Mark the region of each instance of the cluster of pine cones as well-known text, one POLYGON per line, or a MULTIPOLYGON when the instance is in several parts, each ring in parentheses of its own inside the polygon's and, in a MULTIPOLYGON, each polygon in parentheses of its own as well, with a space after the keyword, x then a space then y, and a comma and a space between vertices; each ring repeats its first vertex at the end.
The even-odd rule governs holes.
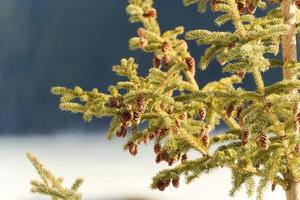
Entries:
MULTIPOLYGON (((254 14, 254 13, 256 10, 256 5, 250 0, 236 0, 238 10, 239 10, 240 15, 250 14, 254 14)), ((221 1, 223 0, 210 0, 210 7, 212 12, 216 12, 217 10, 217 5, 224 2, 221 1)))
POLYGON ((180 179, 178 175, 177 177, 176 177, 171 180, 161 180, 157 182, 156 186, 160 191, 164 191, 166 187, 168 187, 172 181, 172 183, 173 187, 178 188, 179 186, 180 179))

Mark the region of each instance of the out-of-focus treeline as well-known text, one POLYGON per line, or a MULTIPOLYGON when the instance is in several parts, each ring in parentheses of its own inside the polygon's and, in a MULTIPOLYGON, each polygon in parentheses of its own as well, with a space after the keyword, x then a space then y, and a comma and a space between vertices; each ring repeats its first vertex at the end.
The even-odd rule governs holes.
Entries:
MULTIPOLYGON (((84 124, 79 116, 61 112, 58 108, 58 98, 50 94, 50 86, 65 86, 72 87, 79 85, 86 89, 97 87, 104 92, 109 85, 115 83, 117 78, 111 71, 111 66, 118 63, 121 57, 134 56, 143 68, 140 73, 145 74, 151 64, 152 56, 139 52, 132 52, 128 50, 128 39, 136 34, 137 25, 129 24, 125 9, 127 0, 63 0, 59 1, 49 0, 0 0, 0 115, 0 133, 46 133, 66 128, 79 129, 95 128, 99 129, 106 128, 108 120, 96 120, 91 124, 84 124)), ((183 8, 181 0, 172 1, 156 0, 155 4, 158 9, 158 16, 163 31, 183 24, 186 30, 198 28, 205 28, 210 30, 221 29, 214 26, 213 19, 217 14, 208 12, 204 14, 197 13, 197 7, 183 8)), ((197 78, 200 84, 221 77, 221 67, 213 61, 211 68, 201 74, 199 72, 197 78)), ((190 50, 198 61, 204 47, 198 48, 193 42, 190 50)), ((268 73, 267 82, 277 79, 273 73, 268 73)), ((247 87, 253 87, 252 79, 247 76, 247 87)), ((230 24, 224 27, 230 29, 230 24)))

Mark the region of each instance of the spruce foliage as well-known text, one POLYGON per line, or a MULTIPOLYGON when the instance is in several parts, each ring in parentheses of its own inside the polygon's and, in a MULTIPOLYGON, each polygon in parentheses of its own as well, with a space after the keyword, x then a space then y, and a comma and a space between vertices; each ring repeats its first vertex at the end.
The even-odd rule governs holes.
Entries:
MULTIPOLYGON (((188 183, 204 174, 221 167, 230 168, 232 173, 232 189, 229 195, 234 195, 244 184, 250 197, 256 189, 258 199, 262 199, 263 191, 270 182, 273 190, 277 184, 287 190, 290 181, 300 181, 299 136, 300 117, 299 103, 300 97, 297 91, 300 87, 300 80, 282 80, 266 86, 261 74, 278 66, 298 74, 300 64, 296 61, 288 63, 272 59, 279 53, 280 37, 290 32, 290 27, 286 25, 280 12, 280 5, 277 1, 273 9, 269 9, 265 16, 257 17, 253 15, 256 8, 263 9, 268 5, 260 0, 241 1, 237 0, 210 0, 210 10, 222 13, 214 20, 217 27, 227 23, 232 23, 235 29, 231 32, 220 32, 205 30, 192 30, 185 33, 185 40, 194 40, 199 45, 207 45, 206 50, 200 58, 199 67, 204 71, 215 58, 224 71, 232 74, 227 77, 199 86, 194 79, 196 71, 196 62, 189 52, 187 43, 177 37, 184 33, 184 28, 180 26, 162 33, 157 20, 157 13, 152 0, 130 0, 126 10, 130 17, 130 22, 143 24, 137 31, 137 35, 129 40, 129 48, 153 54, 153 62, 148 74, 144 78, 138 74, 138 65, 133 58, 123 58, 118 65, 112 67, 116 75, 128 78, 109 87, 107 93, 99 92, 97 88, 87 91, 77 86, 72 89, 61 87, 52 87, 52 93, 60 96, 60 110, 83 114, 83 120, 88 122, 95 118, 108 117, 112 118, 108 134, 109 139, 128 136, 123 148, 133 155, 138 154, 138 145, 154 140, 154 151, 157 163, 164 161, 176 167, 163 170, 154 176, 151 187, 162 191, 172 183, 174 187, 179 187, 179 178, 185 176, 188 183), (257 89, 251 92, 236 85, 243 81, 245 75, 252 76, 257 89), (218 135, 212 134, 222 120, 229 129, 218 135), (199 153, 198 159, 188 159, 188 155, 192 150, 199 153), (258 185, 254 180, 255 176, 259 178, 258 185)), ((183 0, 185 7, 196 3, 200 12, 207 10, 207 0, 183 0)))

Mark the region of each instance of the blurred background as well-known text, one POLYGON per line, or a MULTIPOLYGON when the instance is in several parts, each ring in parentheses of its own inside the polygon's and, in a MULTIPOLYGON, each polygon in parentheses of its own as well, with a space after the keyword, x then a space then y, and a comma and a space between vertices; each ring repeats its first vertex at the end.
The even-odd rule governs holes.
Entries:
MULTIPOLYGON (((58 98, 50 93, 51 86, 61 86, 72 87, 79 85, 88 90, 96 87, 105 92, 109 85, 116 83, 118 77, 112 73, 111 66, 119 63, 120 58, 133 56, 140 65, 140 74, 146 74, 152 63, 152 56, 139 51, 133 52, 128 50, 128 39, 136 34, 137 24, 129 24, 125 9, 127 1, 119 0, 0 0, 0 90, 1 94, 0 107, 0 199, 12 200, 23 199, 41 199, 35 195, 30 194, 29 180, 36 175, 25 157, 25 151, 33 151, 52 169, 58 174, 68 178, 69 184, 78 175, 87 178, 83 188, 86 199, 121 199, 135 197, 139 199, 199 199, 199 196, 212 197, 209 199, 227 199, 228 190, 230 186, 230 176, 228 171, 218 171, 211 176, 204 178, 188 187, 184 186, 177 190, 170 190, 163 193, 149 190, 151 176, 164 167, 155 165, 150 147, 137 157, 133 159, 121 150, 121 141, 110 143, 105 140, 105 132, 108 126, 109 119, 95 120, 91 123, 86 124, 81 120, 81 116, 63 112, 58 109, 58 98)), ((158 0, 154 3, 158 11, 158 18, 163 32, 183 24, 186 30, 205 28, 211 30, 231 30, 232 26, 228 24, 220 28, 215 26, 213 21, 217 14, 209 12, 203 14, 197 13, 196 6, 183 8, 181 0, 172 1, 158 0)), ((221 68, 216 62, 212 62, 211 66, 204 72, 197 71, 197 80, 201 86, 210 81, 222 77, 221 68)), ((280 79, 280 70, 264 73, 267 85, 280 79)), ((192 54, 198 61, 205 48, 196 46, 194 42, 189 42, 192 54)), ((251 77, 246 76, 245 83, 240 86, 252 90, 255 84, 251 77)), ((273 195, 284 195, 280 190, 266 195, 273 195)), ((234 199, 245 199, 242 193, 234 199)))

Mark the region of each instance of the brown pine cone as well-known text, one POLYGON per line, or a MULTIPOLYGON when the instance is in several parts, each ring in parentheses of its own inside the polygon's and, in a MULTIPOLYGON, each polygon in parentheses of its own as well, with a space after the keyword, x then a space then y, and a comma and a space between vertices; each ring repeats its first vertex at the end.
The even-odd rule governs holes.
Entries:
POLYGON ((187 58, 186 57, 185 62, 187 66, 187 70, 194 76, 196 71, 195 72, 196 68, 196 66, 195 68, 196 64, 195 60, 192 56, 187 58))
POLYGON ((138 152, 137 145, 133 143, 131 143, 128 145, 129 151, 129 153, 134 156, 137 155, 138 152))
POLYGON ((136 103, 137 111, 141 113, 144 113, 146 109, 146 100, 144 96, 142 95, 138 95, 137 100, 136 98, 136 103))
POLYGON ((157 142, 154 146, 154 150, 155 154, 159 154, 161 151, 161 145, 158 143, 157 142))
POLYGON ((164 191, 165 189, 165 185, 164 181, 158 181, 156 185, 156 186, 160 191, 164 191))
POLYGON ((169 160, 169 156, 167 152, 166 151, 162 151, 159 155, 160 155, 160 159, 163 161, 165 161, 169 160))
POLYGON ((276 183, 272 183, 271 189, 272 193, 276 188, 276 183))
POLYGON ((121 115, 121 120, 123 124, 127 124, 126 123, 131 121, 133 117, 132 113, 128 111, 124 111, 121 115))
POLYGON ((157 16, 157 12, 156 11, 153 7, 149 12, 143 14, 144 17, 156 17, 157 16))
POLYGON ((167 42, 163 42, 162 46, 161 47, 162 52, 166 52, 170 47, 168 43, 167 42))
POLYGON ((260 146, 262 149, 263 150, 267 150, 269 146, 270 142, 266 134, 264 133, 262 133, 259 138, 259 142, 260 146))
POLYGON ((167 187, 170 185, 171 180, 167 179, 169 180, 164 180, 164 186, 167 187))
POLYGON ((172 183, 173 187, 178 188, 179 187, 179 183, 180 179, 179 177, 179 176, 172 179, 172 183))
POLYGON ((199 116, 200 120, 204 120, 206 117, 206 109, 205 108, 201 108, 199 111, 199 116))
POLYGON ((117 136, 118 137, 125 137, 127 133, 127 130, 126 125, 125 127, 123 123, 122 126, 121 125, 119 132, 118 130, 116 134, 117 136))
POLYGON ((244 145, 248 143, 250 136, 250 132, 247 130, 243 132, 242 139, 242 145, 244 145))
POLYGON ((119 108, 117 109, 121 108, 121 104, 117 98, 115 97, 110 97, 109 101, 110 107, 115 108, 119 108))
POLYGON ((232 104, 231 104, 227 107, 226 112, 227 117, 231 117, 232 113, 234 109, 234 105, 232 104))
POLYGON ((237 75, 238 75, 240 79, 244 79, 246 74, 246 71, 242 69, 243 70, 239 70, 237 73, 237 75))
POLYGON ((169 158, 168 161, 168 165, 171 166, 176 162, 176 158, 172 157, 173 158, 169 158))
POLYGON ((142 48, 142 49, 146 47, 148 44, 148 40, 146 38, 140 37, 140 48, 142 48))
POLYGON ((187 160, 187 154, 183 154, 181 157, 181 162, 186 162, 187 160))
POLYGON ((145 28, 141 27, 139 29, 138 27, 137 33, 139 37, 145 37, 145 30, 146 32, 145 28))
POLYGON ((134 113, 133 111, 133 116, 132 120, 135 124, 139 124, 140 122, 140 117, 139 113, 135 111, 134 113))
POLYGON ((161 66, 161 60, 159 58, 155 57, 154 57, 152 61, 153 62, 153 66, 154 68, 158 68, 158 70, 161 66))
POLYGON ((143 137, 143 141, 145 145, 150 141, 150 137, 146 135, 146 136, 143 137))

